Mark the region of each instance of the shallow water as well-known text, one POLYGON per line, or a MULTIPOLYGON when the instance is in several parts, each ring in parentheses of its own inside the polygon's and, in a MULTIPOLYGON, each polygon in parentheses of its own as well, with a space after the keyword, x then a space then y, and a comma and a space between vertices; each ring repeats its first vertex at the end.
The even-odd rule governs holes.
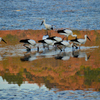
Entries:
MULTIPOLYGON (((9 45, 0 44, 0 100, 23 100, 21 99, 28 100, 53 100, 82 99, 99 100, 100 98, 100 56, 99 58, 100 52, 100 37, 97 31, 94 36, 90 36, 94 39, 90 44, 90 42, 85 45, 81 46, 81 50, 76 50, 74 51, 70 48, 66 48, 64 53, 59 50, 55 51, 53 47, 51 46, 49 51, 48 49, 44 50, 41 44, 39 44, 40 48, 40 52, 38 53, 36 52, 36 48, 32 48, 32 52, 27 53, 25 48, 21 44, 9 45)), ((63 1, 55 0, 48 0, 50 1, 42 0, 41 1, 35 0, 0 0, 0 30, 14 30, 18 29, 25 30, 29 29, 38 30, 45 29, 45 27, 40 25, 43 19, 46 19, 46 23, 54 25, 54 29, 63 28, 68 28, 78 30, 100 30, 100 11, 99 0, 83 0, 85 1, 79 0, 74 1, 72 0, 61 0, 63 1)))
POLYGON ((34 100, 32 99, 40 100, 44 99, 48 100, 52 99, 57 100, 57 99, 61 100, 72 99, 100 99, 100 88, 100 81, 99 76, 100 66, 99 68, 100 63, 98 58, 96 59, 97 54, 99 54, 99 52, 95 52, 100 48, 99 45, 91 46, 81 46, 81 50, 74 50, 73 52, 72 48, 66 48, 64 52, 63 50, 62 53, 58 48, 55 52, 54 47, 50 46, 50 50, 46 49, 45 50, 43 49, 41 44, 38 44, 40 48, 40 52, 36 52, 36 47, 33 47, 31 52, 27 52, 25 48, 21 44, 18 44, 14 45, 8 45, 1 48, 0 49, 0 55, 1 53, 0 62, 0 99, 6 99, 10 100, 12 99, 16 100, 17 99, 21 100, 23 99, 27 99, 34 100))
POLYGON ((28 29, 39 30, 43 28, 43 29, 45 28, 44 26, 40 26, 42 20, 45 19, 46 19, 47 23, 52 24, 50 25, 55 25, 54 27, 55 29, 62 28, 67 28, 79 30, 87 29, 92 30, 99 30, 100 28, 100 8, 99 3, 100 5, 100 0, 83 0, 85 1, 79 0, 74 0, 76 1, 70 0, 61 0, 63 1, 55 0, 48 0, 50 1, 42 0, 41 1, 35 0, 1 0, 0 3, 0 30, 9 30, 22 29, 26 30, 28 29))

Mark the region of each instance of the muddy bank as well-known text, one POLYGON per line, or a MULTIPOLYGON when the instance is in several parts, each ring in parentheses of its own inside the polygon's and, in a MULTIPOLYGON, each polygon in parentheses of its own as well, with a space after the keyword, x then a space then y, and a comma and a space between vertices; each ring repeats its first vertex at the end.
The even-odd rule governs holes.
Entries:
MULTIPOLYGON (((5 40, 9 43, 13 43, 15 40, 15 43, 19 43, 19 40, 22 39, 27 39, 25 38, 34 39, 37 43, 38 40, 42 39, 42 36, 46 34, 46 31, 44 30, 4 30, 6 31, 1 30, 0 33, 0 37, 4 37, 2 38, 7 39, 5 40)), ((89 31, 91 30, 83 31, 73 30, 73 34, 75 34, 79 37, 77 38, 84 38, 84 35, 87 34, 93 42, 94 40, 95 42, 96 36, 97 35, 99 35, 100 34, 100 30, 93 30, 89 31)), ((51 32, 51 36, 59 36, 63 38, 65 36, 63 36, 59 34, 54 30, 55 31, 49 31, 50 34, 51 32)), ((75 37, 69 36, 69 39, 71 39, 75 37)))

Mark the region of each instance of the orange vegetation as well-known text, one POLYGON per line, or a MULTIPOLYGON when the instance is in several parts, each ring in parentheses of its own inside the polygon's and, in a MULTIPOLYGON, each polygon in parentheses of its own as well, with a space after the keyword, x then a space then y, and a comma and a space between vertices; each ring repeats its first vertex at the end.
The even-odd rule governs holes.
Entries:
MULTIPOLYGON (((85 72, 89 71, 91 73, 98 70, 94 70, 100 67, 100 55, 99 57, 100 51, 100 47, 96 49, 87 53, 89 56, 90 54, 90 59, 87 61, 85 61, 85 58, 76 58, 70 57, 70 60, 62 61, 63 60, 58 60, 54 58, 43 58, 35 60, 31 62, 22 62, 20 61, 20 57, 9 57, 5 60, 1 62, 0 63, 0 75, 5 78, 5 74, 17 75, 21 73, 22 77, 23 77, 23 81, 27 80, 30 83, 37 83, 40 87, 43 82, 48 88, 51 88, 56 87, 62 90, 69 90, 84 89, 93 88, 93 90, 99 91, 100 89, 100 83, 98 80, 92 79, 91 80, 87 78, 88 75, 86 74, 85 76, 85 72), (86 68, 89 67, 90 69, 86 68), (82 68, 84 69, 81 69, 82 68)), ((42 36, 45 35, 45 30, 9 30, 5 31, 0 31, 0 36, 6 38, 7 35, 10 34, 19 38, 18 39, 17 43, 20 39, 23 39, 28 38, 33 39, 37 42, 38 40, 42 39, 42 36)), ((90 37, 91 41, 92 42, 88 42, 84 45, 95 46, 100 46, 100 32, 99 30, 95 31, 96 30, 88 31, 81 31, 73 30, 73 33, 78 35, 78 38, 84 38, 85 33, 86 34, 90 37)), ((56 31, 51 31, 52 34, 50 35, 54 36, 58 36, 63 37, 55 32, 56 31)), ((70 39, 74 38, 70 36, 69 39, 70 39)), ((100 77, 100 75, 96 76, 99 77, 100 77)))

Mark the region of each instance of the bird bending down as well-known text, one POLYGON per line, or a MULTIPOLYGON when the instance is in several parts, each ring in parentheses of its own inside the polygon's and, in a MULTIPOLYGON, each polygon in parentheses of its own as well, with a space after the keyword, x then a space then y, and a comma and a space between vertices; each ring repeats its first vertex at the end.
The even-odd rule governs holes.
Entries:
POLYGON ((7 42, 3 39, 0 37, 0 43, 2 41, 7 44, 7 42))
MULTIPOLYGON (((48 50, 49 49, 49 45, 52 45, 53 46, 56 41, 54 41, 50 39, 43 39, 45 40, 40 40, 37 42, 42 43, 48 46, 48 50)), ((44 48, 44 47, 43 46, 43 48, 44 48)))
MULTIPOLYGON (((31 46, 36 46, 36 44, 35 40, 29 39, 24 39, 19 41, 19 42, 24 43, 23 46, 26 47, 28 52, 31 51, 31 48, 30 48, 25 45, 31 45, 29 46, 33 45, 31 46)), ((39 51, 39 47, 37 45, 37 51, 39 51)))
POLYGON ((51 37, 46 38, 49 39, 53 40, 57 42, 61 42, 62 40, 62 38, 60 37, 53 36, 51 37))
POLYGON ((63 50, 59 47, 60 45, 64 47, 64 51, 66 47, 73 47, 73 42, 71 45, 68 41, 64 40, 63 41, 54 43, 54 45, 58 45, 57 46, 61 51, 63 50))
MULTIPOLYGON (((54 43, 59 42, 63 41, 64 40, 60 37, 54 36, 46 38, 54 41, 56 42, 54 43)), ((57 47, 58 46, 54 45, 55 47, 55 52, 57 48, 57 47)))
POLYGON ((86 38, 84 39, 78 39, 78 38, 70 40, 70 42, 73 42, 74 44, 74 46, 79 45, 79 50, 81 45, 86 43, 87 39, 87 38, 91 41, 89 37, 87 35, 83 36, 86 38))
POLYGON ((43 20, 41 24, 41 25, 45 24, 44 25, 46 29, 48 35, 48 30, 53 30, 53 25, 47 24, 46 25, 45 20, 43 20))
POLYGON ((67 29, 63 29, 61 30, 57 30, 57 33, 61 34, 59 35, 64 35, 66 38, 67 36, 66 40, 68 40, 68 35, 69 37, 71 35, 73 37, 77 37, 77 35, 73 35, 73 32, 71 30, 67 29))

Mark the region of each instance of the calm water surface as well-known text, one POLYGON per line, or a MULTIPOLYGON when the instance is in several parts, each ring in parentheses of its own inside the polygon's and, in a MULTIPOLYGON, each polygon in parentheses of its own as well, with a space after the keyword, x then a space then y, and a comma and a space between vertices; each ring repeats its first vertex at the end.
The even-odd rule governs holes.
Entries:
POLYGON ((34 29, 36 30, 44 28, 44 26, 40 26, 42 20, 45 19, 46 19, 47 23, 57 26, 53 28, 67 28, 74 29, 83 30, 83 29, 96 30, 100 29, 100 8, 99 3, 100 5, 100 0, 79 0, 61 0, 63 1, 55 0, 48 0, 50 1, 42 0, 41 1, 37 0, 1 0, 0 3, 0 30, 8 30, 23 29, 27 30, 28 29, 34 29))

